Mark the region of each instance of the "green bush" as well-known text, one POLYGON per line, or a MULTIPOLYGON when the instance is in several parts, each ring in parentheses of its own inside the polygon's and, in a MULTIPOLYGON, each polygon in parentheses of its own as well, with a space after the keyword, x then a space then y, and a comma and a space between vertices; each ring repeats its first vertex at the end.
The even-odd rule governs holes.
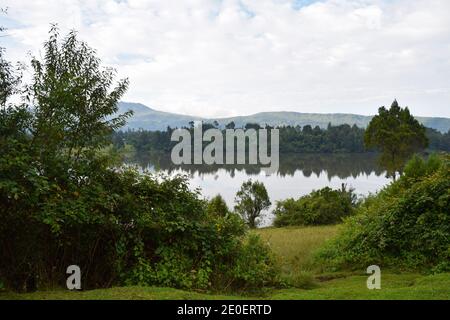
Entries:
POLYGON ((343 218, 353 214, 356 199, 352 189, 348 190, 344 187, 340 190, 333 190, 328 187, 312 192, 308 195, 302 197, 297 200, 289 199, 282 201, 278 201, 274 212, 275 216, 274 225, 277 227, 307 225, 320 225, 333 224, 341 222, 343 218))
POLYGON ((230 211, 225 201, 220 194, 218 194, 209 201, 207 207, 207 212, 211 215, 220 216, 224 216, 229 215, 230 211))
POLYGON ((31 83, 17 91, 24 91, 23 100, 31 105, 9 106, 0 100, 0 272, 0 278, 8 289, 33 291, 47 287, 64 286, 67 277, 66 268, 71 265, 77 265, 81 268, 83 289, 125 284, 143 284, 193 288, 220 287, 221 281, 250 287, 258 283, 250 276, 242 278, 236 270, 243 270, 242 257, 248 257, 250 266, 257 267, 258 281, 266 283, 273 275, 267 271, 272 268, 269 252, 258 246, 258 257, 251 254, 251 246, 243 243, 247 229, 241 219, 232 213, 208 212, 206 201, 202 200, 198 192, 190 190, 186 176, 156 176, 128 168, 119 168, 110 158, 109 138, 113 131, 122 126, 129 114, 118 115, 118 102, 127 89, 127 78, 116 83, 114 70, 102 67, 94 51, 86 44, 77 40, 76 33, 72 32, 61 40, 57 28, 52 26, 49 39, 44 46, 43 62, 35 57, 31 62, 33 71, 31 83))
POLYGON ((235 249, 232 258, 233 260, 230 268, 227 269, 227 265, 225 263, 221 268, 225 276, 226 287, 237 289, 260 289, 268 285, 276 285, 279 281, 279 269, 275 257, 268 246, 264 243, 262 241, 258 235, 253 234, 249 234, 245 241, 235 249))
POLYGON ((409 162, 401 179, 387 187, 377 195, 370 198, 359 208, 358 214, 347 220, 341 234, 322 249, 318 254, 319 262, 335 269, 344 268, 362 268, 375 263, 380 266, 420 270, 450 271, 450 158, 433 156, 426 161, 416 157, 409 162))
POLYGON ((30 277, 38 279, 38 287, 63 285, 66 276, 65 269, 70 264, 79 265, 83 273, 83 288, 103 287, 112 284, 137 284, 158 285, 187 288, 220 288, 218 273, 222 275, 221 282, 231 283, 232 289, 238 285, 248 287, 271 281, 273 275, 267 271, 273 267, 273 261, 268 258, 270 253, 255 241, 243 242, 247 229, 240 217, 231 213, 225 216, 209 215, 205 203, 198 194, 189 190, 187 180, 183 177, 168 178, 141 174, 131 169, 120 171, 98 169, 98 176, 91 176, 89 184, 81 186, 71 185, 68 181, 63 185, 57 184, 30 190, 19 189, 20 197, 14 197, 14 186, 7 190, 5 184, 0 185, 2 200, 0 235, 0 244, 3 249, 0 262, 0 276, 5 279, 9 288, 24 290, 30 277), (33 190, 42 201, 34 204, 33 190), (250 266, 260 270, 248 270, 250 266))

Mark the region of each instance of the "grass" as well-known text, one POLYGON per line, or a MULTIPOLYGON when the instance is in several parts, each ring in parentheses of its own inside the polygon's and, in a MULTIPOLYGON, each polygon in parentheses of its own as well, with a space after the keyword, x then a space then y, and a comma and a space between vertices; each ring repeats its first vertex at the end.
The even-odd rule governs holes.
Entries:
MULTIPOLYGON (((263 298, 267 299, 296 300, 327 299, 352 300, 356 299, 399 300, 409 299, 420 300, 437 299, 446 300, 450 299, 450 274, 443 274, 427 276, 415 274, 382 274, 381 290, 367 290, 366 285, 367 276, 352 276, 321 282, 316 288, 308 290, 295 288, 274 290, 263 298)), ((22 294, 10 293, 0 293, 0 300, 6 300, 16 299, 25 300, 29 299, 34 300, 213 300, 255 299, 255 297, 248 297, 232 295, 216 295, 204 293, 191 292, 169 288, 151 287, 118 287, 114 288, 75 292, 60 290, 22 294)))
POLYGON ((301 271, 313 271, 314 267, 312 263, 312 253, 322 245, 325 241, 330 239, 337 234, 339 226, 320 226, 316 227, 299 227, 277 228, 268 228, 260 229, 256 231, 269 245, 279 258, 284 272, 288 273, 301 271))
POLYGON ((313 253, 326 241, 334 237, 338 233, 339 226, 317 226, 315 227, 298 227, 276 228, 270 228, 260 229, 256 231, 269 245, 278 258, 281 268, 281 276, 284 282, 288 285, 296 288, 309 289, 317 287, 317 282, 313 274, 317 272, 317 267, 313 263, 313 253))
POLYGON ((426 276, 417 274, 382 274, 381 281, 381 290, 368 290, 366 286, 367 275, 351 276, 327 281, 312 290, 286 289, 278 291, 271 296, 271 299, 294 300, 397 300, 450 300, 450 274, 443 274, 426 276))
POLYGON ((222 300, 227 299, 231 300, 238 299, 243 299, 243 297, 236 296, 218 295, 208 294, 161 287, 148 287, 132 286, 130 287, 117 287, 106 289, 101 289, 85 291, 70 291, 66 290, 40 291, 32 293, 19 294, 15 293, 0 293, 0 300, 82 300, 222 300))
MULTIPOLYGON (((319 247, 338 232, 339 226, 284 228, 268 228, 255 231, 271 246, 281 263, 283 276, 291 287, 286 289, 275 289, 267 292, 263 299, 303 300, 308 299, 374 299, 391 300, 414 299, 421 300, 433 299, 450 300, 450 273, 434 275, 408 274, 395 274, 390 271, 382 272, 381 279, 381 290, 368 290, 366 286, 367 275, 363 274, 364 270, 359 274, 344 273, 324 276, 317 274, 317 270, 312 262, 312 254, 319 247)), ((0 300, 10 299, 57 300, 75 299, 88 300, 141 300, 192 300, 255 299, 255 296, 226 295, 187 291, 170 288, 133 286, 135 287, 121 287, 75 292, 64 290, 42 291, 33 293, 21 294, 6 292, 0 292, 0 300)))

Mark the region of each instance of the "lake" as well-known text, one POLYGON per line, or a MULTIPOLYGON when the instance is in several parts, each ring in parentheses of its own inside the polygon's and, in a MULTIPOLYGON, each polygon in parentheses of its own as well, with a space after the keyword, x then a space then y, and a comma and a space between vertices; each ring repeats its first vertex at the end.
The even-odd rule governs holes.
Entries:
POLYGON ((138 165, 141 169, 156 172, 163 172, 169 175, 184 174, 189 177, 191 188, 200 188, 203 197, 210 198, 220 193, 230 208, 233 208, 235 195, 244 181, 251 179, 263 182, 267 189, 273 207, 266 213, 261 225, 266 226, 270 225, 273 219, 271 212, 274 208, 276 201, 288 198, 297 198, 310 192, 328 186, 334 188, 341 188, 342 184, 352 187, 358 195, 363 196, 378 191, 390 182, 385 173, 377 164, 377 154, 280 154, 280 165, 277 173, 268 175, 256 165, 173 165, 168 154, 137 154, 131 162, 138 165))

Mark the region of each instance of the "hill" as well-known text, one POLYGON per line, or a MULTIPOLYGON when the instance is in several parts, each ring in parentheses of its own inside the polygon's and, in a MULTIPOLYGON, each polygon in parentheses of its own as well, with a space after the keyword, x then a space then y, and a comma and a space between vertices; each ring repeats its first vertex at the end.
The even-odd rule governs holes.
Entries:
MULTIPOLYGON (((128 122, 125 129, 143 129, 152 131, 159 130, 164 130, 169 126, 173 128, 177 127, 188 126, 190 121, 197 121, 201 120, 207 122, 217 121, 222 127, 233 120, 238 128, 248 123, 258 123, 262 125, 280 126, 282 125, 303 126, 308 125, 326 128, 329 123, 336 125, 347 124, 351 125, 355 124, 359 127, 366 127, 373 116, 365 116, 361 115, 340 113, 330 114, 289 112, 265 112, 257 113, 253 115, 213 119, 199 117, 159 111, 138 103, 133 103, 121 102, 119 106, 119 112, 123 113, 128 110, 132 110, 135 112, 132 118, 128 122)), ((450 129, 450 118, 424 117, 417 117, 418 120, 426 126, 442 132, 448 132, 450 129)))
POLYGON ((133 116, 129 119, 124 129, 143 129, 151 131, 164 130, 169 126, 173 128, 178 127, 188 126, 189 122, 192 121, 202 120, 206 121, 208 120, 197 117, 172 113, 155 110, 139 103, 129 103, 121 102, 119 105, 119 113, 123 113, 129 110, 134 112, 133 116))

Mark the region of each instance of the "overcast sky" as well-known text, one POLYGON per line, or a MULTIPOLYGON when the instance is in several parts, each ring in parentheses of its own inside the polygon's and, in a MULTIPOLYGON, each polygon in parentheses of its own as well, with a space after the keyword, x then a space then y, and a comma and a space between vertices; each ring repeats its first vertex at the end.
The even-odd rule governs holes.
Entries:
POLYGON ((0 17, 0 24, 8 27, 8 36, 0 38, 1 45, 6 47, 10 60, 29 60, 25 52, 39 53, 46 38, 50 23, 58 23, 63 32, 72 29, 78 30, 80 37, 96 49, 104 64, 115 67, 121 76, 128 76, 131 83, 124 100, 143 103, 156 109, 173 112, 213 117, 250 114, 262 111, 292 111, 305 112, 374 114, 380 105, 389 105, 395 97, 402 106, 408 105, 415 115, 450 117, 450 0, 444 0, 221 0, 0 0, 0 7, 9 7, 7 16, 0 17))

